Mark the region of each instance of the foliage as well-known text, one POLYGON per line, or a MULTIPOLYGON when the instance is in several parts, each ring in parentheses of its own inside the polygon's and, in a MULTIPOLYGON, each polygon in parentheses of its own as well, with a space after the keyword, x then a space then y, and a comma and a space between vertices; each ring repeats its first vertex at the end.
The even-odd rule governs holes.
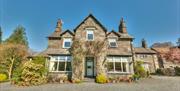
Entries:
POLYGON ((32 62, 36 64, 40 64, 45 65, 46 61, 47 60, 43 57, 41 56, 37 56, 33 58, 32 62))
POLYGON ((96 40, 98 41, 88 41, 85 43, 86 51, 86 55, 92 55, 95 59, 96 61, 97 59, 96 64, 96 69, 97 75, 104 74, 105 74, 105 71, 103 70, 104 68, 104 66, 103 66, 105 62, 105 57, 107 53, 107 49, 108 47, 106 39, 102 41, 96 40))
POLYGON ((64 83, 69 81, 67 75, 57 75, 52 74, 48 75, 48 82, 51 83, 64 83))
POLYGON ((71 82, 76 83, 81 83, 82 81, 78 79, 75 79, 71 82))
POLYGON ((136 74, 143 78, 144 77, 148 76, 147 75, 147 74, 143 66, 142 65, 142 61, 136 61, 134 69, 135 73, 136 74))
POLYGON ((96 82, 99 83, 104 84, 102 83, 107 83, 107 79, 105 75, 103 74, 101 74, 96 77, 96 82))
POLYGON ((83 59, 85 55, 85 51, 82 44, 82 41, 74 40, 72 45, 70 51, 73 57, 72 66, 72 82, 74 80, 78 80, 76 79, 81 80, 83 79, 83 70, 81 70, 83 66, 83 59))
POLYGON ((7 80, 7 75, 5 74, 0 74, 0 82, 7 80))
POLYGON ((180 63, 180 48, 170 48, 170 51, 168 53, 167 52, 165 56, 166 60, 168 60, 174 63, 180 63))
POLYGON ((89 41, 85 43, 86 45, 86 53, 87 55, 91 55, 96 56, 96 57, 101 55, 101 53, 107 51, 103 49, 107 47, 106 44, 106 42, 102 41, 89 41))
POLYGON ((0 71, 1 73, 5 73, 8 74, 8 78, 11 79, 13 73, 19 66, 23 61, 26 61, 27 52, 27 48, 25 46, 17 44, 16 45, 12 44, 1 44, 0 47, 0 71))
POLYGON ((11 83, 14 84, 18 84, 19 83, 21 79, 21 75, 23 70, 22 67, 24 65, 21 64, 14 72, 14 73, 12 77, 11 83))
POLYGON ((28 43, 25 31, 25 28, 22 26, 18 26, 14 31, 12 35, 7 39, 6 38, 5 43, 10 43, 17 44, 26 45, 24 46, 28 47, 28 43))
POLYGON ((152 48, 163 47, 173 47, 173 43, 171 42, 164 42, 160 43, 155 43, 151 46, 152 48))
POLYGON ((2 31, 0 26, 0 45, 2 42, 2 31))
POLYGON ((113 76, 108 78, 108 82, 113 83, 127 82, 132 82, 132 80, 133 80, 131 76, 113 76))
POLYGON ((177 41, 177 45, 180 49, 180 38, 179 37, 177 41))
POLYGON ((85 55, 90 55, 94 56, 96 60, 100 60, 95 64, 100 65, 99 68, 98 67, 97 69, 97 73, 101 73, 103 72, 99 72, 98 68, 99 69, 101 70, 103 69, 100 69, 101 64, 102 66, 102 61, 99 61, 101 60, 97 58, 103 57, 103 53, 104 54, 107 52, 103 49, 106 49, 106 42, 102 41, 83 41, 75 39, 74 40, 72 46, 71 45, 70 51, 73 57, 72 66, 72 81, 75 80, 82 80, 84 75, 83 74, 83 70, 81 70, 84 64, 83 65, 83 60, 85 57, 85 55))
POLYGON ((161 75, 163 75, 163 73, 161 69, 157 69, 156 72, 156 74, 161 75))
POLYGON ((138 74, 133 74, 132 78, 133 76, 133 79, 139 79, 140 77, 140 75, 138 74))
POLYGON ((157 69, 156 74, 160 75, 173 76, 175 75, 175 69, 173 68, 160 68, 162 69, 157 69))
POLYGON ((46 76, 47 72, 47 69, 45 67, 45 58, 41 57, 35 57, 32 61, 28 61, 24 64, 23 64, 22 68, 18 69, 14 77, 13 78, 13 83, 16 84, 23 86, 38 85, 42 84, 47 82, 46 76))
POLYGON ((176 67, 174 68, 175 70, 175 74, 178 76, 180 76, 180 67, 176 67))

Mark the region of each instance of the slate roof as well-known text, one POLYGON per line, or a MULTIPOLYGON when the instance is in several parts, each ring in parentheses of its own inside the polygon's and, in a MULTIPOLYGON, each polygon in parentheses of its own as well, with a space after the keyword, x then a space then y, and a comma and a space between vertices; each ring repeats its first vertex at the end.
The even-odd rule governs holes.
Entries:
POLYGON ((47 37, 50 38, 60 38, 60 36, 61 32, 59 31, 55 31, 49 36, 47 37))
POLYGON ((108 49, 107 54, 108 55, 116 55, 127 56, 131 56, 132 54, 132 52, 125 49, 121 49, 113 48, 115 49, 112 48, 110 49, 108 49))
POLYGON ((135 53, 137 53, 142 54, 140 53, 144 54, 142 53, 149 54, 155 54, 157 53, 153 50, 149 48, 137 47, 139 48, 134 48, 135 53))
POLYGON ((170 48, 171 47, 156 47, 158 48, 155 47, 151 49, 153 49, 153 50, 161 54, 165 54, 165 53, 169 52, 170 48))
POLYGON ((133 36, 129 35, 130 34, 117 32, 113 30, 110 32, 108 32, 106 36, 107 36, 112 33, 113 33, 118 36, 118 37, 124 39, 122 38, 127 39, 134 39, 133 36))
POLYGON ((95 17, 91 14, 90 14, 77 26, 74 30, 75 33, 78 27, 79 28, 90 16, 93 20, 94 19, 95 22, 102 28, 103 28, 104 31, 107 32, 107 30, 95 17))
POLYGON ((110 32, 108 32, 106 36, 111 35, 109 34, 113 33, 119 37, 121 36, 116 32, 113 30, 110 32))
MULTIPOLYGON (((51 54, 49 55, 53 54, 55 55, 58 54, 56 55, 61 54, 70 54, 70 52, 68 51, 64 52, 64 51, 61 50, 63 49, 57 49, 50 48, 46 49, 43 53, 43 54, 47 55, 51 54)), ((67 50, 69 49, 65 49, 63 50, 67 50)))
POLYGON ((67 30, 63 32, 55 31, 49 36, 47 37, 50 38, 59 38, 64 34, 67 32, 74 36, 74 33, 69 30, 67 30))
POLYGON ((122 33, 118 32, 118 33, 120 36, 120 38, 125 38, 134 39, 133 36, 130 35, 126 33, 122 33))
POLYGON ((74 33, 69 30, 67 30, 63 32, 59 35, 61 36, 65 34, 67 32, 71 34, 73 37, 74 35, 74 33))

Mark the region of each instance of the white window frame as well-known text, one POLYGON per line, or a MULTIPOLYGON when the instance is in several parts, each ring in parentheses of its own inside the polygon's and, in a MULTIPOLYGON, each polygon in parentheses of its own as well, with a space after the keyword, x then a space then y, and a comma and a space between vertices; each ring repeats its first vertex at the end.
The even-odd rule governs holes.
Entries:
POLYGON ((63 48, 71 48, 72 40, 71 38, 63 38, 63 48), (65 42, 70 42, 70 47, 66 47, 65 44, 65 42))
POLYGON ((94 41, 94 30, 92 29, 86 29, 86 40, 89 41, 94 41), (93 39, 88 39, 88 34, 92 34, 93 35, 93 39))
POLYGON ((108 57, 107 60, 107 62, 113 62, 113 71, 108 71, 108 73, 130 73, 129 59, 131 58, 128 57, 108 57), (121 67, 122 71, 117 71, 115 70, 115 66, 116 64, 114 63, 119 62, 121 63, 121 67), (124 72, 123 63, 127 63, 126 64, 125 68, 126 66, 126 72, 124 72), (125 61, 125 59, 126 59, 126 60, 125 61))
POLYGON ((49 68, 49 72, 72 72, 72 70, 70 71, 66 71, 67 63, 67 62, 71 62, 72 60, 72 56, 51 56, 50 59, 49 66, 50 64, 49 68), (65 68, 64 69, 66 70, 62 71, 58 71, 59 66, 59 62, 65 62, 65 68), (53 66, 52 68, 51 65, 52 62, 58 62, 57 67, 58 68, 54 71, 52 71, 53 66), (64 57, 65 59, 66 60, 61 60, 61 57, 64 57), (67 59, 70 58, 70 60, 67 59))
POLYGON ((115 38, 110 38, 108 39, 109 45, 109 47, 114 48, 118 47, 117 43, 117 39, 115 38), (111 44, 109 43, 114 42, 116 43, 116 46, 111 46, 111 44))

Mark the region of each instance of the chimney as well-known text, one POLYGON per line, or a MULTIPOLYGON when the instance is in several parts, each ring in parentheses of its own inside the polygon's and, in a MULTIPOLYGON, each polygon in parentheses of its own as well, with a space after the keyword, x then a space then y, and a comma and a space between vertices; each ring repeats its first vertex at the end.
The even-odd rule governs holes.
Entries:
POLYGON ((122 33, 127 33, 126 26, 125 22, 123 18, 121 18, 119 28, 119 32, 122 33))
POLYGON ((145 39, 142 39, 142 46, 143 48, 147 48, 147 44, 145 39))
POLYGON ((55 29, 56 32, 61 32, 62 30, 62 20, 60 19, 58 19, 56 27, 56 31, 55 29))

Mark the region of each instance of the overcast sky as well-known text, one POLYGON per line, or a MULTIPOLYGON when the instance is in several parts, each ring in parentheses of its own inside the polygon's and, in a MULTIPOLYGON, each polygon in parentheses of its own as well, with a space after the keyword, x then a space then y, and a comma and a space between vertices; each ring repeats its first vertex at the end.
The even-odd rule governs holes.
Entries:
POLYGON ((54 32, 56 24, 58 18, 62 19, 64 23, 63 26, 63 30, 69 29, 72 30, 86 17, 91 13, 110 31, 113 29, 117 32, 120 19, 123 17, 126 22, 127 28, 128 33, 135 37, 134 44, 136 46, 140 46, 140 42, 142 38, 146 39, 149 46, 156 42, 160 42, 171 41, 174 43, 180 35, 180 0, 0 0, 0 25, 3 31, 3 39, 6 39, 13 31, 19 24, 25 27, 29 43, 30 48, 37 51, 41 51, 47 48, 47 36, 54 32))

